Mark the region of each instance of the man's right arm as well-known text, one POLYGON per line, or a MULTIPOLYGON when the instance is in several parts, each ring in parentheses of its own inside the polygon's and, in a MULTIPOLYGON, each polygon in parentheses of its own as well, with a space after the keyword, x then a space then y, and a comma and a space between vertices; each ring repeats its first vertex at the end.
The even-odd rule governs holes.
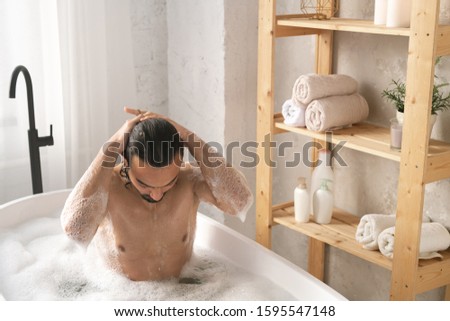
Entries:
POLYGON ((86 246, 90 243, 107 212, 107 207, 109 195, 109 188, 113 173, 114 166, 120 154, 123 154, 125 146, 125 140, 127 136, 139 121, 142 116, 137 116, 125 122, 125 123, 111 138, 103 147, 68 197, 61 215, 61 222, 63 229, 68 236, 82 245, 86 246))
MULTIPOLYGON (((99 153, 72 191, 66 201, 61 217, 61 224, 66 234, 72 239, 85 246, 89 244, 106 214, 109 194, 109 186, 113 173, 113 167, 104 167, 106 156, 102 150, 99 153)), ((109 156, 107 161, 111 160, 109 156)))

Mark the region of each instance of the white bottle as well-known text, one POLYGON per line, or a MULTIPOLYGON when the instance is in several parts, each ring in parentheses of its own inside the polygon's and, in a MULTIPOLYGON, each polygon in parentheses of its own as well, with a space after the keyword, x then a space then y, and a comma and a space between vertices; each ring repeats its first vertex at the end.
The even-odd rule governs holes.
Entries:
POLYGON ((299 177, 299 184, 294 190, 294 205, 295 221, 304 223, 309 221, 310 211, 310 199, 306 184, 306 181, 304 177, 299 177))
POLYGON ((323 178, 321 186, 314 194, 313 199, 313 214, 315 222, 321 224, 329 224, 331 221, 333 209, 333 195, 329 190, 327 185, 329 181, 323 178))
POLYGON ((310 198, 311 200, 310 206, 312 209, 313 203, 313 196, 316 191, 320 188, 321 183, 323 179, 327 179, 329 181, 328 188, 333 195, 334 188, 334 174, 331 165, 331 152, 325 149, 319 151, 318 159, 318 163, 317 167, 313 170, 311 178, 310 198))

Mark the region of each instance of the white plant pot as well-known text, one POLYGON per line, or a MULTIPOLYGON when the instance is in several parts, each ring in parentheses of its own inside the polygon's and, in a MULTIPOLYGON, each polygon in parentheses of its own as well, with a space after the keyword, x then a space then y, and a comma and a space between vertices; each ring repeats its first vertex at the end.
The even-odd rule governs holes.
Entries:
MULTIPOLYGON (((430 126, 428 136, 429 139, 431 136, 432 130, 436 121, 437 117, 437 115, 436 114, 432 114, 430 120, 430 126)), ((396 114, 396 118, 399 123, 399 124, 403 124, 404 120, 404 113, 397 111, 396 114)))
POLYGON ((396 114, 396 118, 399 124, 403 124, 404 118, 404 113, 397 111, 396 114))
POLYGON ((435 123, 437 119, 437 115, 436 114, 432 114, 430 120, 430 125, 429 129, 428 138, 431 138, 431 134, 435 123))

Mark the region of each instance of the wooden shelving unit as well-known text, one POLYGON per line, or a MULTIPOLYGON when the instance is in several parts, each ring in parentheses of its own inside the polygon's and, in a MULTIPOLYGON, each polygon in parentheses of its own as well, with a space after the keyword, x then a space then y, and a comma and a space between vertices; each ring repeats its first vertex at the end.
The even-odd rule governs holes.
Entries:
POLYGON ((413 0, 411 28, 389 28, 373 25, 373 21, 334 18, 329 20, 311 20, 300 15, 276 15, 276 0, 259 0, 258 95, 257 139, 259 143, 258 152, 260 159, 272 159, 272 154, 267 155, 262 143, 269 137, 284 132, 292 132, 312 138, 317 141, 337 144, 345 142, 344 147, 398 162, 400 167, 397 203, 396 238, 393 261, 385 257, 380 252, 364 250, 355 240, 355 232, 360 218, 336 209, 331 224, 322 225, 311 222, 302 224, 294 222, 293 202, 272 206, 272 169, 267 162, 259 162, 257 169, 257 189, 256 202, 257 224, 257 242, 271 248, 271 227, 279 224, 310 237, 308 268, 311 274, 323 280, 325 243, 392 271, 390 299, 395 300, 413 300, 416 294, 446 285, 446 300, 450 300, 450 249, 443 253, 444 259, 418 260, 418 253, 422 220, 424 189, 427 183, 450 177, 450 144, 433 140, 429 141, 427 137, 431 111, 431 97, 434 78, 434 61, 436 57, 450 54, 450 26, 439 26, 437 22, 439 14, 439 0, 422 1, 413 0), (330 74, 332 70, 333 35, 335 31, 344 32, 356 32, 409 38, 409 48, 404 132, 402 152, 392 151, 389 146, 389 130, 366 122, 334 132, 331 137, 302 128, 294 128, 284 125, 282 116, 273 112, 275 38, 308 35, 317 35, 316 62, 316 73, 330 74))

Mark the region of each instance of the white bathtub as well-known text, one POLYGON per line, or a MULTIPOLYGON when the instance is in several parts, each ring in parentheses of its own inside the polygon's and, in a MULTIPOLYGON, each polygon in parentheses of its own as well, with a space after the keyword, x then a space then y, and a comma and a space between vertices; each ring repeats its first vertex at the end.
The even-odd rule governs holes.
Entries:
MULTIPOLYGON (((313 277, 302 269, 248 238, 200 213, 199 215, 195 243, 220 253, 236 265, 254 274, 265 277, 289 293, 298 300, 346 300, 343 296, 322 282, 313 277)), ((59 215, 70 190, 62 190, 20 198, 0 206, 0 228, 9 228, 35 217, 55 216, 59 215)), ((0 288, 0 298, 2 297, 0 288)))

